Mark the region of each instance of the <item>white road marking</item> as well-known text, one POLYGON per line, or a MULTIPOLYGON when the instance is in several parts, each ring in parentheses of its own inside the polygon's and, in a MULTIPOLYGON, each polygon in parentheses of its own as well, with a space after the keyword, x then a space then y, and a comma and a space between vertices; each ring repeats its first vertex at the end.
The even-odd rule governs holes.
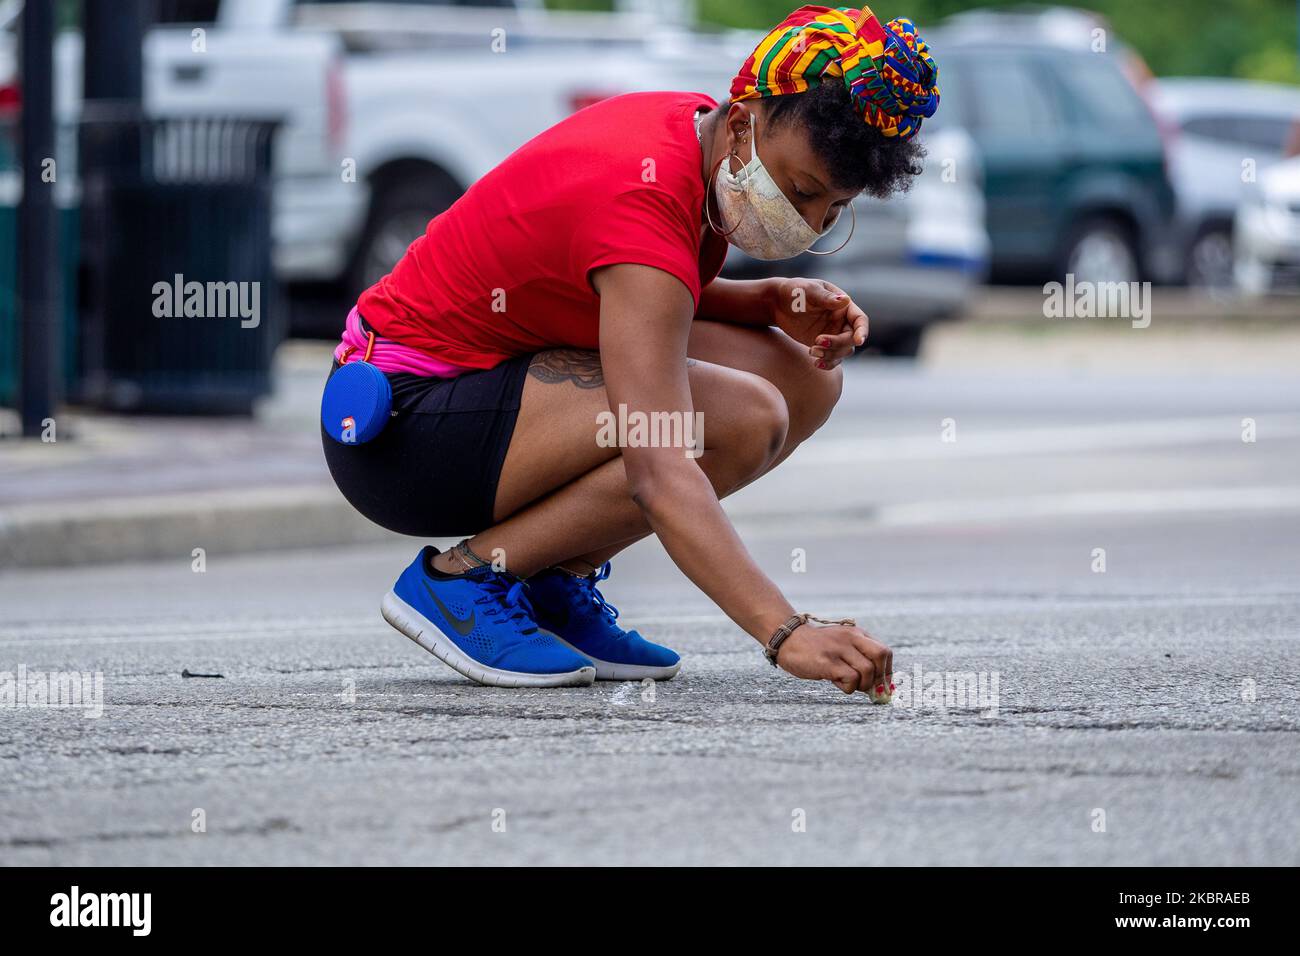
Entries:
POLYGON ((1068 453, 1131 448, 1146 448, 1217 442, 1241 446, 1242 417, 1255 417, 1258 440, 1300 437, 1300 416, 1292 414, 1158 419, 1134 421, 997 430, 962 429, 960 414, 956 414, 956 441, 941 442, 941 417, 936 415, 932 433, 880 437, 818 438, 803 445, 791 456, 790 463, 801 465, 824 465, 1068 453))
POLYGON ((945 500, 885 505, 875 510, 870 524, 893 527, 934 524, 1024 520, 1037 518, 1100 515, 1156 515, 1178 513, 1217 512, 1300 511, 1300 486, 1259 486, 1250 487, 1182 489, 1133 489, 1018 496, 991 499, 945 500))
POLYGON ((341 635, 388 632, 386 626, 373 615, 357 618, 355 623, 342 623, 336 614, 317 620, 300 616, 282 622, 260 621, 252 628, 246 620, 208 621, 201 625, 177 618, 136 622, 132 621, 92 624, 83 621, 37 622, 27 625, 10 625, 11 629, 22 636, 0 638, 0 647, 31 645, 61 646, 153 644, 233 641, 275 639, 291 636, 302 636, 314 639, 330 636, 331 632, 341 635), (92 636, 59 636, 88 627, 99 633, 92 636))

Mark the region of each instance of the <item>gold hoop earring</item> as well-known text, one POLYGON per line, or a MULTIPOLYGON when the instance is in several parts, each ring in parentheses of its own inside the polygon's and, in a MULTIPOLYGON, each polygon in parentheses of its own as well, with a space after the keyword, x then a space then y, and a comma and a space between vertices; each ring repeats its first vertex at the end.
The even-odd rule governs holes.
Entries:
POLYGON ((842 243, 833 250, 825 251, 820 251, 810 248, 806 251, 813 255, 824 256, 831 255, 843 249, 851 239, 856 227, 856 216, 855 207, 850 199, 849 207, 851 212, 851 226, 850 233, 842 243))
POLYGON ((735 232, 739 226, 739 222, 728 231, 722 231, 713 223, 710 207, 709 200, 714 194, 714 182, 722 164, 735 154, 734 149, 733 152, 726 155, 720 159, 709 179, 706 190, 705 203, 706 219, 710 227, 715 234, 724 238, 735 232))

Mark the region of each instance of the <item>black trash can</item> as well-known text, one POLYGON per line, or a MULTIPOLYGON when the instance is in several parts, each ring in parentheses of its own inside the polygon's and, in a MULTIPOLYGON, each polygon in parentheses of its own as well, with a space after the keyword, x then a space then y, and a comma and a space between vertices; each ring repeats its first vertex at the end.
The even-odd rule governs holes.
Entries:
POLYGON ((84 117, 79 133, 82 164, 81 373, 77 397, 85 403, 110 410, 184 414, 250 414, 255 400, 271 391, 271 359, 286 330, 285 313, 271 267, 271 147, 278 122, 226 117, 152 118, 101 112, 84 117))

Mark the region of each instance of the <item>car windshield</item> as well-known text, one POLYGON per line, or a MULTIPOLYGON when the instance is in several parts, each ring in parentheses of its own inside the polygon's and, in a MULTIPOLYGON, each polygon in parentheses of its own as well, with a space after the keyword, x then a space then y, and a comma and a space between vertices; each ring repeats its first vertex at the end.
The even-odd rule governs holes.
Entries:
POLYGON ((1074 56, 1057 64, 1062 79, 1089 118, 1102 125, 1129 124, 1149 124, 1150 113, 1131 83, 1107 56, 1090 55, 1074 56))
POLYGON ((946 119, 963 123, 984 133, 1031 135, 1052 131, 1058 127, 1059 108, 1049 88, 1035 74, 1034 64, 1014 54, 994 59, 958 55, 949 55, 948 61, 941 64, 942 110, 955 106, 946 119))

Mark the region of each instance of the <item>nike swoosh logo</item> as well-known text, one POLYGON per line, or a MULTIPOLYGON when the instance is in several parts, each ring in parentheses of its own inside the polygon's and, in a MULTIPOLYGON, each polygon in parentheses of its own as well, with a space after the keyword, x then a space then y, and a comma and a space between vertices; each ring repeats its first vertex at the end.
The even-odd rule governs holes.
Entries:
POLYGON ((464 619, 457 618, 439 599, 427 582, 422 582, 430 598, 436 605, 441 613, 458 635, 467 636, 472 632, 475 626, 475 612, 471 611, 470 615, 464 619))

